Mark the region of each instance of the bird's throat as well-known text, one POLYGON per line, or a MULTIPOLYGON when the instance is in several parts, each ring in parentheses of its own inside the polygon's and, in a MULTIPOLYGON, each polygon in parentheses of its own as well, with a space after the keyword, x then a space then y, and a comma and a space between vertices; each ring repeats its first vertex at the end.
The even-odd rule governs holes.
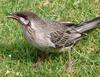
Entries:
POLYGON ((24 25, 25 31, 27 31, 29 27, 29 25, 24 25))

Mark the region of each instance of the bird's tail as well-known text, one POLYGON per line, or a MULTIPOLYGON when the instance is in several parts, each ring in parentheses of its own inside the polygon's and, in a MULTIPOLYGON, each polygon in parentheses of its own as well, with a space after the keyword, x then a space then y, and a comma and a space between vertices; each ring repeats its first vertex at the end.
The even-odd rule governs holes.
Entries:
POLYGON ((100 26, 100 17, 97 17, 91 20, 80 23, 78 27, 76 27, 76 31, 77 31, 81 33, 85 32, 89 30, 97 27, 98 26, 100 26))

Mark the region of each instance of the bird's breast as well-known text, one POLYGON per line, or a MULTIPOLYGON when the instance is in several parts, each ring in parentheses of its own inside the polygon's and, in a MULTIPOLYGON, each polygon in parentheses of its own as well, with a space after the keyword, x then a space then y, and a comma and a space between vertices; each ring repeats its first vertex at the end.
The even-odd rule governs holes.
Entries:
POLYGON ((44 33, 40 31, 35 31, 31 28, 27 28, 29 29, 27 31, 23 30, 23 33, 28 42, 34 46, 35 47, 39 49, 41 48, 42 49, 51 47, 55 47, 55 46, 51 41, 49 37, 46 37, 48 36, 44 33))
POLYGON ((39 49, 42 51, 49 52, 62 52, 64 50, 57 48, 59 49, 56 49, 54 44, 50 41, 50 38, 46 36, 42 33, 41 32, 37 32, 25 31, 24 29, 23 33, 26 39, 30 44, 39 49))
POLYGON ((53 44, 48 36, 49 35, 44 34, 46 33, 40 32, 36 32, 36 36, 35 40, 37 44, 41 47, 45 47, 43 48, 47 47, 45 48, 51 47, 55 47, 55 45, 53 44))

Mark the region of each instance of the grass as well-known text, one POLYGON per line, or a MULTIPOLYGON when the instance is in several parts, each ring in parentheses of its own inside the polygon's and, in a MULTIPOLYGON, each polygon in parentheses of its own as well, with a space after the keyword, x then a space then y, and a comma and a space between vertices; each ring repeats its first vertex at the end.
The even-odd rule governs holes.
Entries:
MULTIPOLYGON (((39 66, 35 68, 32 68, 32 64, 37 60, 37 50, 28 44, 26 40, 24 38, 21 31, 19 24, 13 20, 10 20, 6 18, 6 15, 13 12, 25 10, 30 10, 34 12, 38 15, 44 19, 60 21, 71 21, 76 23, 82 21, 89 19, 91 19, 97 16, 100 16, 100 1, 98 0, 49 0, 49 2, 46 0, 0 0, 0 77, 67 77, 68 75, 64 70, 65 65, 66 61, 68 58, 65 53, 59 54, 50 54, 48 58, 44 61, 44 63, 39 66)), ((98 28, 95 29, 91 31, 87 33, 89 34, 79 42, 73 48, 72 56, 74 61, 73 68, 74 68, 73 77, 100 77, 100 29, 98 28)))

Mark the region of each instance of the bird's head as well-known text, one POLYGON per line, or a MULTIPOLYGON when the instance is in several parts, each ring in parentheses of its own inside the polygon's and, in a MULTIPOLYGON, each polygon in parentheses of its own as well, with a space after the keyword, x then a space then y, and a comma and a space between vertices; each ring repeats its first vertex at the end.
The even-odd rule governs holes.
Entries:
POLYGON ((31 26, 31 20, 33 19, 37 19, 39 17, 37 15, 32 12, 25 11, 21 12, 17 12, 13 13, 6 17, 11 18, 17 20, 17 21, 26 27, 29 26, 31 26))

